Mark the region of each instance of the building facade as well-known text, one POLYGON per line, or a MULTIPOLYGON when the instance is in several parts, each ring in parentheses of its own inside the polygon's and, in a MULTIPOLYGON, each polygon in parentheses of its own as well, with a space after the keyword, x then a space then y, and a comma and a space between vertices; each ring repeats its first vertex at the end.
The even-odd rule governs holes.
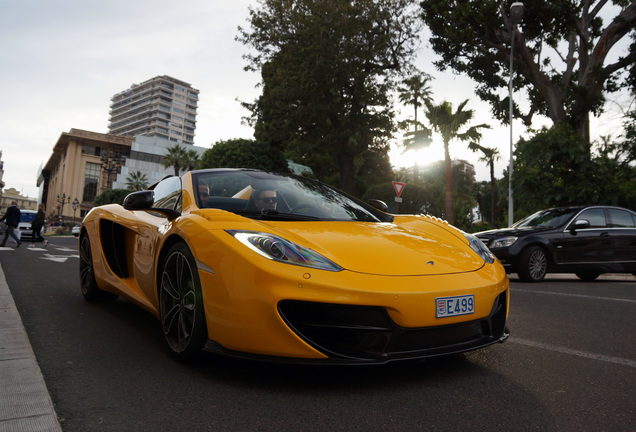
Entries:
POLYGON ((3 214, 10 205, 11 205, 12 201, 16 201, 17 207, 22 210, 37 210, 37 199, 22 195, 19 191, 14 188, 6 188, 2 193, 0 205, 0 212, 3 214))
POLYGON ((133 137, 109 135, 76 129, 72 129, 67 133, 62 133, 53 148, 52 154, 39 174, 37 184, 41 190, 42 202, 46 208, 45 212, 48 222, 61 221, 79 221, 92 208, 95 197, 107 189, 110 189, 125 160, 130 154, 133 137))
MULTIPOLYGON (((149 186, 159 181, 167 175, 174 175, 174 169, 171 167, 163 167, 162 162, 163 156, 167 154, 169 148, 173 148, 176 144, 174 142, 159 136, 153 137, 141 136, 137 136, 132 143, 130 153, 113 183, 112 188, 117 189, 126 189, 129 176, 133 173, 137 172, 147 179, 149 186)), ((187 151, 194 150, 200 157, 206 149, 201 147, 193 146, 188 146, 187 151)))
POLYGON ((130 88, 115 95, 111 98, 109 133, 115 135, 161 137, 173 143, 194 145, 194 141, 199 91, 187 83, 165 75, 155 77, 139 84, 133 84, 130 88))
MULTIPOLYGON (((65 221, 79 222, 93 206, 94 198, 108 189, 127 189, 128 178, 132 172, 144 177, 149 185, 154 184, 167 175, 174 175, 173 167, 164 167, 161 162, 168 149, 178 144, 165 138, 140 136, 133 137, 104 134, 76 129, 72 129, 67 133, 62 133, 53 148, 53 153, 42 169, 37 182, 41 192, 42 200, 46 207, 46 214, 48 222, 65 221)), ((188 145, 187 150, 194 150, 200 157, 206 149, 188 145)))

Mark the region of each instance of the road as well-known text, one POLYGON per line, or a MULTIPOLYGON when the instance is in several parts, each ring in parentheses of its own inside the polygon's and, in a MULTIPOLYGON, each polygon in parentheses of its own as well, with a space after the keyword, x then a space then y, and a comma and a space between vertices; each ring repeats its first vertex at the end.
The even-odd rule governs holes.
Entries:
POLYGON ((52 239, 48 248, 0 250, 0 262, 29 337, 64 431, 359 431, 460 430, 483 431, 503 430, 526 431, 636 431, 636 279, 619 278, 586 283, 570 278, 553 278, 541 284, 523 284, 512 277, 509 326, 512 334, 508 342, 456 357, 369 367, 317 367, 265 364, 206 355, 200 363, 188 366, 173 361, 164 348, 157 320, 124 300, 98 304, 85 303, 79 291, 77 239, 60 237, 52 239))

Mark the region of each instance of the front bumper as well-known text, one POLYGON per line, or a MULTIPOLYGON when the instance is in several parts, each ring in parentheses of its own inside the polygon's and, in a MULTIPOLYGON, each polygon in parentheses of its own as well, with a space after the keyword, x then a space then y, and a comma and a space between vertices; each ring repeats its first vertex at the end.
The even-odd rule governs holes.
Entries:
POLYGON ((275 358, 231 351, 212 341, 206 345, 206 350, 231 356, 280 362, 326 364, 384 364, 392 361, 421 359, 470 351, 506 341, 510 334, 506 326, 507 300, 507 291, 503 291, 496 299, 488 316, 472 321, 433 327, 405 328, 396 324, 383 307, 343 305, 289 300, 280 302, 278 308, 280 314, 287 324, 297 335, 314 348, 325 355, 324 359, 275 358))

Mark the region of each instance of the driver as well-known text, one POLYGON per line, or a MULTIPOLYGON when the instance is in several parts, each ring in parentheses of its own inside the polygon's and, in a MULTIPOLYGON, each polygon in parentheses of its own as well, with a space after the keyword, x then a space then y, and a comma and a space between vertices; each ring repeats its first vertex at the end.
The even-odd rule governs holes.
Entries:
POLYGON ((265 190, 261 190, 255 189, 252 193, 252 197, 256 206, 259 211, 266 210, 277 210, 277 195, 276 191, 267 189, 265 190))
POLYGON ((199 181, 198 186, 198 193, 200 206, 202 207, 206 206, 206 204, 210 195, 209 187, 207 183, 203 181, 199 181))

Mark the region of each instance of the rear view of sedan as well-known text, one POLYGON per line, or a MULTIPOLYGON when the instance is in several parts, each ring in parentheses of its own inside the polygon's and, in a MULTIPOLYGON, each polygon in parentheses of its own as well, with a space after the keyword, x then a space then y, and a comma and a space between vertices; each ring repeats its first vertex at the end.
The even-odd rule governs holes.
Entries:
POLYGON ((624 208, 608 206, 578 206, 547 209, 540 211, 518 222, 510 228, 480 232, 476 234, 502 263, 507 273, 517 273, 521 281, 536 282, 543 280, 547 273, 574 273, 583 280, 594 280, 602 273, 629 273, 636 274, 636 212, 624 208))

